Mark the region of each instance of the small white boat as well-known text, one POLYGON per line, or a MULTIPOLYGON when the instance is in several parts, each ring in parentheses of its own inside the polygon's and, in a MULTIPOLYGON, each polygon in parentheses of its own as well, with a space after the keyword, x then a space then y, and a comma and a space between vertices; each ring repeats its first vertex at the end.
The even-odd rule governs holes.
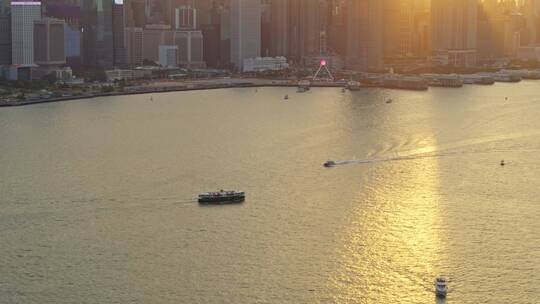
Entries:
POLYGON ((447 296, 448 290, 447 282, 446 278, 442 277, 437 277, 435 283, 435 292, 437 297, 445 298, 447 296))

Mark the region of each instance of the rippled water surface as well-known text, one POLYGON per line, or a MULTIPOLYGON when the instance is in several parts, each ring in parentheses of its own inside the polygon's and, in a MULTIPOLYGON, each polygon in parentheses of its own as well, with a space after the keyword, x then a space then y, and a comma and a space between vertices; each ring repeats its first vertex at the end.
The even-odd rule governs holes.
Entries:
POLYGON ((118 97, 0 109, 0 303, 539 303, 540 251, 540 82, 527 81, 517 84, 497 84, 493 86, 467 86, 461 89, 431 89, 426 92, 392 91, 376 89, 344 94, 338 89, 316 89, 299 95, 291 88, 235 89, 118 97), (243 205, 202 207, 192 200, 200 192, 225 188, 246 190, 248 197, 243 205), (450 292, 447 301, 437 301, 433 293, 433 279, 441 273, 450 278, 450 292), (321 166, 328 159, 346 161, 331 170, 321 166), (498 165, 503 158, 507 166, 498 165))

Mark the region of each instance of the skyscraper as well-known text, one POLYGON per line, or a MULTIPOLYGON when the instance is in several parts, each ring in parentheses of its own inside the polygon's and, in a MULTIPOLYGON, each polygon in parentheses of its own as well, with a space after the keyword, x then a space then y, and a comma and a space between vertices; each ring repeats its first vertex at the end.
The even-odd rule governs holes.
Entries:
POLYGON ((231 47, 231 62, 237 70, 241 70, 243 66, 243 59, 258 57, 261 55, 261 5, 260 0, 231 0, 230 15, 231 21, 230 25, 231 47))
POLYGON ((478 0, 432 0, 431 5, 432 29, 432 48, 434 52, 439 53, 443 52, 448 54, 451 65, 474 65, 476 61, 477 41, 477 10, 478 0))
POLYGON ((289 50, 288 39, 289 35, 288 28, 289 30, 288 23, 289 0, 272 0, 270 4, 270 47, 269 52, 271 56, 289 56, 289 50))
POLYGON ((380 68, 382 64, 383 42, 383 2, 380 0, 349 0, 347 5, 347 44, 346 65, 350 68, 360 70, 364 70, 380 68))
POLYGON ((66 63, 66 57, 64 43, 65 42, 64 38, 65 30, 64 32, 65 23, 63 20, 48 18, 43 18, 34 22, 34 56, 36 64, 46 66, 58 66, 66 63))
POLYGON ((0 13, 0 65, 7 65, 11 64, 12 57, 11 54, 12 45, 11 42, 11 17, 9 12, 5 11, 0 13))
POLYGON ((41 19, 41 1, 12 1, 11 6, 11 10, 12 16, 11 20, 12 40, 12 63, 14 64, 29 65, 34 64, 34 21, 41 19))
POLYGON ((414 0, 408 0, 397 1, 391 0, 384 0, 384 49, 384 53, 385 57, 403 57, 412 53, 412 43, 414 8, 414 0))
POLYGON ((321 0, 290 0, 288 3, 287 19, 288 57, 298 62, 303 63, 305 58, 309 56, 315 56, 320 55, 321 51, 325 46, 321 37, 325 38, 327 28, 328 2, 321 0))
POLYGON ((125 32, 126 50, 126 62, 128 66, 133 67, 141 66, 143 63, 143 28, 126 28, 125 32))
POLYGON ((112 9, 113 4, 112 0, 86 0, 82 2, 82 20, 81 24, 82 30, 82 38, 83 42, 82 53, 83 65, 89 68, 108 69, 112 69, 114 60, 112 9))
POLYGON ((81 63, 81 33, 80 29, 81 15, 81 0, 47 0, 42 3, 42 13, 44 17, 49 17, 65 21, 65 29, 64 40, 66 59, 67 66, 75 67, 80 67, 81 63))
POLYGON ((123 66, 126 64, 126 60, 125 33, 125 9, 123 0, 114 0, 112 15, 113 21, 113 36, 114 66, 123 66))

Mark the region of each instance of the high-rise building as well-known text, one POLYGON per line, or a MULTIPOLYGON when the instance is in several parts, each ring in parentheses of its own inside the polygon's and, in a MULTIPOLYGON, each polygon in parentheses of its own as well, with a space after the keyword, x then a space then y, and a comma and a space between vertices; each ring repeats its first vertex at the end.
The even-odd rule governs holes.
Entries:
POLYGON ((81 0, 48 0, 42 2, 42 12, 43 16, 62 20, 65 22, 65 32, 64 36, 65 40, 64 42, 66 59, 66 64, 71 67, 80 67, 81 63, 81 30, 80 32, 81 24, 81 0))
POLYGON ((41 1, 11 1, 11 12, 12 16, 11 20, 12 40, 12 64, 30 65, 34 64, 34 21, 41 19, 41 1))
POLYGON ((159 60, 159 45, 174 45, 174 33, 168 25, 158 24, 151 24, 146 26, 143 32, 143 60, 148 60, 157 63, 159 60))
POLYGON ((180 30, 174 31, 174 43, 178 48, 178 64, 185 67, 192 68, 202 68, 206 66, 203 60, 203 38, 201 30, 188 30, 184 31, 180 30))
POLYGON ((269 52, 271 56, 285 56, 285 57, 289 55, 288 39, 289 35, 288 27, 289 21, 288 17, 289 5, 289 0, 273 0, 270 4, 270 47, 269 52))
POLYGON ((9 12, 5 11, 0 14, 0 65, 7 65, 11 64, 12 57, 11 54, 12 45, 11 42, 11 17, 9 12))
POLYGON ((220 65, 223 67, 231 67, 231 11, 229 6, 225 6, 221 9, 220 34, 220 65))
POLYGON ((449 64, 463 66, 467 66, 476 64, 477 41, 477 29, 478 19, 477 12, 478 0, 432 0, 431 5, 432 29, 432 48, 435 53, 444 53, 448 54, 449 64))
POLYGON ((0 14, 7 13, 9 11, 10 5, 10 0, 0 0, 0 14))
POLYGON ((145 0, 124 0, 125 16, 124 16, 126 23, 126 27, 138 28, 142 28, 146 25, 145 7, 145 0))
POLYGON ((288 57, 297 62, 303 64, 306 57, 311 56, 316 56, 321 55, 326 48, 325 40, 326 36, 328 18, 328 2, 321 0, 290 0, 288 7, 288 16, 287 25, 288 31, 287 35, 288 41, 288 57))
POLYGON ((170 10, 171 4, 171 0, 145 0, 145 18, 147 24, 158 24, 171 25, 170 15, 171 16, 170 10))
POLYGON ((329 0, 328 25, 327 31, 328 37, 328 48, 330 52, 343 56, 346 54, 347 30, 347 0, 329 0))
POLYGON ((111 69, 114 64, 113 33, 112 8, 113 4, 112 0, 85 0, 81 2, 82 4, 82 18, 81 22, 82 40, 82 53, 83 65, 88 68, 107 69, 111 69))
POLYGON ((383 2, 379 0, 349 0, 347 8, 347 44, 346 65, 350 68, 360 70, 376 69, 381 67, 382 63, 383 43, 382 39, 383 35, 383 2))
POLYGON ((126 60, 127 66, 132 67, 143 66, 143 28, 126 28, 125 31, 126 60))
POLYGON ((260 0, 231 0, 230 15, 231 55, 231 62, 237 70, 242 70, 244 59, 259 57, 261 54, 261 4, 260 0))
POLYGON ((126 65, 126 60, 125 33, 125 9, 123 0, 114 0, 113 7, 112 15, 113 21, 113 39, 114 65, 119 67, 126 65))
POLYGON ((190 6, 185 5, 175 8, 175 29, 196 29, 197 25, 197 12, 195 8, 190 6))
POLYGON ((385 57, 404 57, 412 53, 412 49, 414 21, 414 0, 404 0, 400 1, 384 0, 384 41, 384 53, 385 57))
POLYGON ((62 20, 50 18, 44 18, 39 20, 34 21, 34 60, 35 64, 43 66, 57 66, 64 65, 66 62, 65 48, 64 44, 65 40, 64 38, 65 32, 64 28, 66 23, 62 20))

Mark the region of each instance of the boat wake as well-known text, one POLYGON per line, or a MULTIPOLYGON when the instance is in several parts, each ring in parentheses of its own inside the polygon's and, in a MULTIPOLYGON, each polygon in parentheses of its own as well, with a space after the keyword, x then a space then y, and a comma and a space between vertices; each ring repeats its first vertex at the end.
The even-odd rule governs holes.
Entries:
POLYGON ((523 133, 513 133, 504 135, 492 136, 470 139, 447 144, 428 146, 421 148, 405 151, 398 152, 384 156, 364 159, 340 160, 332 161, 330 168, 331 167, 355 164, 365 164, 383 162, 413 160, 427 158, 445 157, 457 155, 504 152, 508 152, 508 150, 499 151, 494 149, 475 151, 454 151, 456 150, 478 145, 488 144, 494 142, 518 139, 520 138, 534 136, 539 136, 540 132, 536 131, 535 132, 523 133))

